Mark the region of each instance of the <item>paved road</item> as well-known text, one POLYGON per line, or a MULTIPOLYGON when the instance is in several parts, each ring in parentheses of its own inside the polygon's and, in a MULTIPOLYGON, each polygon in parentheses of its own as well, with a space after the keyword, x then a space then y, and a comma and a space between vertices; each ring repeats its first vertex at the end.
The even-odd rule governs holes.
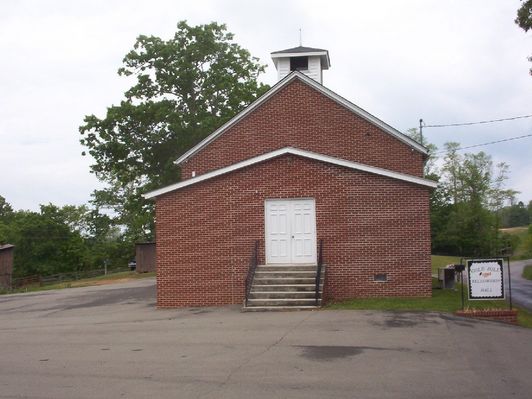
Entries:
POLYGON ((82 288, 0 297, 0 398, 304 398, 530 398, 532 390, 532 330, 490 322, 472 321, 434 313, 396 313, 357 311, 325 311, 282 313, 240 313, 238 307, 167 310, 154 310, 154 281, 150 279, 110 286, 82 288))
POLYGON ((522 277, 522 272, 525 265, 532 265, 532 258, 531 260, 515 261, 510 262, 510 269, 512 280, 511 279, 512 291, 512 299, 514 303, 527 309, 532 311, 532 280, 527 280, 522 277))

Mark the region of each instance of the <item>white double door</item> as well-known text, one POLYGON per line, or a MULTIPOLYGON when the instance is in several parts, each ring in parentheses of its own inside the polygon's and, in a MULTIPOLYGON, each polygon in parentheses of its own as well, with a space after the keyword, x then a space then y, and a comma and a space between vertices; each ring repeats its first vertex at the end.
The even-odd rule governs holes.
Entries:
POLYGON ((316 264, 316 227, 315 204, 314 199, 284 199, 282 200, 267 200, 265 204, 265 221, 266 263, 271 264, 310 263, 316 264))

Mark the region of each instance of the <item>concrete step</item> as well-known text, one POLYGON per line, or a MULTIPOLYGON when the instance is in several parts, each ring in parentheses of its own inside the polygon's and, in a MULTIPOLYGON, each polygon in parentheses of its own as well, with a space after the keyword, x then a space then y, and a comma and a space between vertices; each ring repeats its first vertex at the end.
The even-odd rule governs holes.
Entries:
POLYGON ((263 285, 253 284, 251 290, 251 292, 276 291, 283 292, 303 292, 301 291, 307 292, 309 291, 314 292, 315 288, 315 283, 312 284, 273 284, 263 285))
POLYGON ((299 291, 293 292, 271 291, 252 292, 250 294, 249 299, 315 299, 315 291, 299 291))
POLYGON ((281 271, 259 271, 258 269, 255 273, 255 278, 274 278, 278 277, 287 278, 302 278, 306 277, 311 278, 316 278, 316 271, 295 271, 291 270, 281 271))
POLYGON ((256 270, 257 272, 260 271, 312 271, 316 272, 317 271, 317 267, 318 266, 314 265, 300 264, 302 265, 259 265, 256 270))
POLYGON ((312 310, 316 310, 320 308, 319 306, 251 306, 245 307, 242 308, 242 312, 255 312, 278 311, 299 311, 312 310))
MULTIPOLYGON (((290 298, 286 298, 282 299, 248 299, 248 307, 259 306, 315 306, 316 304, 314 298, 304 298, 300 299, 290 298)), ((318 302, 319 306, 321 303, 321 298, 318 302)))
POLYGON ((291 277, 273 277, 264 278, 255 276, 253 283, 253 285, 290 285, 303 284, 301 285, 315 284, 315 277, 301 277, 297 278, 291 277))

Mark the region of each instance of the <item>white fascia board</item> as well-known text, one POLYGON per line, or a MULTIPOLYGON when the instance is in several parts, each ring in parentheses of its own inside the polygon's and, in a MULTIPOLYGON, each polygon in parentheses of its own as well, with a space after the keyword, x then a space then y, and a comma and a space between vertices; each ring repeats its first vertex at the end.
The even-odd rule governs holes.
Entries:
POLYGON ((309 52, 288 53, 276 53, 278 54, 273 53, 271 54, 271 58, 287 58, 291 57, 308 56, 317 56, 326 55, 329 53, 326 51, 307 51, 309 52))
POLYGON ((286 147, 281 149, 239 162, 234 164, 184 181, 149 192, 143 195, 144 198, 149 199, 213 178, 262 162, 287 154, 295 155, 356 170, 383 176, 432 188, 436 188, 438 183, 434 181, 406 174, 395 172, 385 169, 370 166, 333 157, 312 152, 289 147, 286 147))
POLYGON ((321 65, 325 70, 329 69, 331 65, 328 51, 308 51, 310 52, 287 53, 280 53, 276 54, 272 53, 271 57, 275 64, 277 59, 284 58, 296 57, 315 56, 319 56, 322 60, 325 65, 321 65))
POLYGON ((329 163, 347 168, 366 172, 416 184, 432 188, 436 188, 439 184, 435 181, 406 174, 392 171, 359 163, 345 160, 329 156, 293 148, 288 148, 288 153, 317 160, 323 162, 329 163))
POLYGON ((186 152, 174 162, 180 164, 214 140, 226 130, 238 122, 266 101, 273 95, 290 82, 296 78, 300 79, 334 101, 375 125, 423 154, 428 155, 427 149, 415 141, 379 119, 312 79, 297 71, 294 71, 281 80, 268 91, 258 99, 195 146, 186 152))

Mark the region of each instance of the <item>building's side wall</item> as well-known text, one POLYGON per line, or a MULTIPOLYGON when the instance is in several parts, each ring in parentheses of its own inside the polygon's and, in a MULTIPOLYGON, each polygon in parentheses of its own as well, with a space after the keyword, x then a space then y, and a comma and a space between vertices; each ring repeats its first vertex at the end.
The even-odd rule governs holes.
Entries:
POLYGON ((182 180, 190 178, 193 171, 198 175, 281 148, 289 146, 382 168, 418 176, 423 176, 423 155, 408 145, 355 114, 306 84, 296 79, 281 90, 252 112, 182 164, 182 180))
POLYGON ((151 272, 156 271, 156 256, 155 243, 137 243, 135 247, 136 272, 138 273, 151 272))
POLYGON ((266 199, 311 197, 316 199, 317 238, 324 241, 324 260, 327 266, 326 296, 328 300, 377 296, 431 296, 429 203, 429 192, 427 188, 396 180, 343 168, 294 156, 288 155, 158 197, 156 206, 157 228, 157 285, 158 307, 217 305, 241 303, 244 297, 244 283, 255 240, 260 240, 260 262, 264 262, 264 203, 266 199), (375 273, 387 273, 389 282, 373 282, 375 273))
POLYGON ((13 247, 0 250, 0 288, 11 288, 12 275, 13 271, 14 249, 13 247))

